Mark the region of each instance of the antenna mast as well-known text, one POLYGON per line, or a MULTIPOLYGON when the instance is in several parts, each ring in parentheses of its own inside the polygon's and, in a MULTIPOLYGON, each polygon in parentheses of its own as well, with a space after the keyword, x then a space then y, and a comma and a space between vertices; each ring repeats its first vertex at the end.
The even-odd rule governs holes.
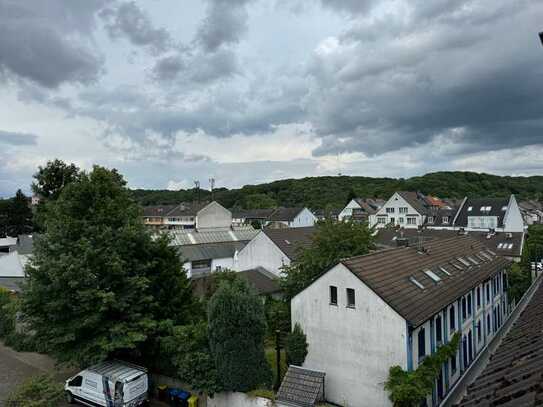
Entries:
POLYGON ((214 178, 210 178, 209 180, 210 184, 211 194, 211 200, 214 201, 214 192, 215 180, 214 178))
POLYGON ((194 183, 195 187, 197 191, 197 195, 198 203, 200 203, 200 182, 199 180, 195 180, 194 183))

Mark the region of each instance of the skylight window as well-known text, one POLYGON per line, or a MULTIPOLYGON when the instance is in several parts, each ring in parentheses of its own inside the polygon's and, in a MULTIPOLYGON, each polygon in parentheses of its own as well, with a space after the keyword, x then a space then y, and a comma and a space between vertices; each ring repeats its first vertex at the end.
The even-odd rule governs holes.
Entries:
POLYGON ((463 270, 463 267, 460 265, 456 263, 451 262, 451 265, 457 269, 459 270, 463 270))
POLYGON ((439 266, 439 269, 445 274, 449 276, 451 276, 451 274, 448 270, 441 266, 439 266))
POLYGON ((502 209, 502 211, 506 211, 507 210, 507 206, 503 206, 502 209))
POLYGON ((480 255, 490 261, 492 261, 492 257, 487 253, 482 251, 481 250, 480 255))
POLYGON ((477 254, 474 256, 478 258, 476 259, 478 259, 482 262, 484 262, 488 259, 484 257, 480 254, 477 254))
POLYGON ((468 261, 463 258, 460 257, 456 259, 458 260, 458 261, 464 265, 468 267, 472 266, 471 265, 468 261))
POLYGON ((513 248, 513 244, 511 243, 509 243, 507 247, 507 249, 512 249, 513 248))
POLYGON ((290 242, 290 241, 285 239, 285 243, 288 245, 292 244, 290 242))
POLYGON ((485 250, 493 256, 496 256, 496 253, 489 249, 487 249, 485 250))
POLYGON ((503 249, 505 245, 504 243, 499 243, 497 247, 499 249, 503 249))
POLYGON ((469 206, 467 209, 468 212, 471 212, 473 208, 472 206, 469 206))
POLYGON ((470 256, 468 256, 467 259, 473 263, 475 265, 479 265, 479 262, 472 257, 470 256))
POLYGON ((410 279, 409 280, 418 287, 418 288, 423 289, 425 288, 423 284, 422 284, 412 276, 408 278, 410 279))
POLYGON ((441 281, 441 277, 440 277, 436 274, 430 270, 424 270, 423 272, 435 282, 437 283, 437 282, 441 281))

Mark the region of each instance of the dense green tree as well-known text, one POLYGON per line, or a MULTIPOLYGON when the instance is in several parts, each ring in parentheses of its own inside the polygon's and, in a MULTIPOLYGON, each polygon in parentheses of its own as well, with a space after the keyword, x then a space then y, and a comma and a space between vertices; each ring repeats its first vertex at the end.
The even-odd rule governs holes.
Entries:
POLYGON ((248 195, 245 199, 245 209, 262 209, 273 208, 277 206, 276 201, 267 194, 258 193, 256 194, 252 194, 248 195))
POLYGON ((291 298, 310 284, 316 278, 336 264, 343 258, 366 254, 374 247, 372 232, 366 225, 353 222, 334 222, 330 220, 318 223, 312 244, 308 248, 301 249, 295 262, 283 269, 283 275, 281 279, 281 285, 287 297, 291 298))
POLYGON ((64 187, 57 200, 49 202, 45 218, 45 232, 35 243, 33 259, 27 268, 29 280, 23 293, 23 313, 36 335, 59 361, 85 365, 115 355, 136 352, 155 331, 165 317, 178 323, 188 316, 191 301, 190 288, 176 252, 169 246, 166 238, 153 240, 141 221, 139 207, 134 203, 121 175, 115 171, 96 166, 90 173, 81 173, 77 180, 64 187))
POLYGON ((48 162, 45 167, 40 166, 37 172, 33 176, 35 180, 32 184, 32 190, 34 194, 39 195, 42 199, 49 200, 56 200, 59 196, 65 186, 73 182, 78 180, 81 174, 79 168, 73 164, 67 164, 60 160, 56 159, 48 162))
POLYGON ((226 282, 221 285, 210 300, 208 308, 208 323, 210 348, 214 358, 218 376, 224 390, 246 392, 264 386, 270 386, 273 374, 265 357, 264 346, 264 340, 266 332, 266 325, 263 305, 261 300, 250 288, 247 282, 239 278, 230 282, 226 282))
POLYGON ((16 195, 9 202, 7 209, 7 234, 11 236, 17 236, 22 234, 31 233, 33 224, 32 219, 32 212, 29 200, 20 189, 16 193, 16 195))
POLYGON ((300 325, 296 323, 293 330, 287 337, 286 345, 287 363, 290 365, 302 366, 304 362, 308 352, 308 345, 306 336, 303 331, 300 325))

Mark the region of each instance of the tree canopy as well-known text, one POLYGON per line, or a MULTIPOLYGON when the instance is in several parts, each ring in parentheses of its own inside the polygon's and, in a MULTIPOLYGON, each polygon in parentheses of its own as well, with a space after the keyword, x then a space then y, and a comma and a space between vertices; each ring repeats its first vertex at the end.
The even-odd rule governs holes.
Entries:
POLYGON ((4 202, 6 203, 0 206, 0 234, 4 235, 15 236, 32 232, 33 228, 33 216, 29 200, 19 188, 14 197, 4 202))
POLYGON ((179 323, 189 317, 192 298, 189 284, 176 251, 168 245, 167 238, 153 239, 140 220, 140 210, 133 200, 121 175, 115 171, 95 166, 91 172, 79 174, 78 179, 64 187, 56 201, 49 202, 44 221, 44 233, 35 241, 33 258, 27 269, 30 279, 23 292, 23 312, 39 340, 46 344, 48 349, 59 361, 84 365, 92 363, 120 353, 135 351, 153 334, 162 321, 166 319, 179 323))
POLYGON ((48 200, 56 200, 59 196, 63 188, 70 183, 78 180, 80 176, 80 169, 74 164, 68 164, 58 159, 48 162, 45 167, 39 166, 38 170, 33 176, 35 180, 32 184, 32 191, 43 199, 48 200))
POLYGON ((227 391, 249 391, 263 386, 270 386, 273 374, 265 357, 264 342, 266 327, 264 308, 261 300, 250 288, 247 282, 238 278, 231 281, 224 281, 211 298, 208 307, 208 323, 210 348, 215 360, 216 369, 223 389, 227 391))
POLYGON ((316 230, 312 243, 309 247, 301 249, 295 262, 283 269, 283 275, 281 279, 281 285, 287 297, 291 298, 306 287, 317 277, 336 264, 343 258, 366 254, 374 247, 372 232, 365 224, 350 222, 335 222, 329 220, 317 223, 316 230))

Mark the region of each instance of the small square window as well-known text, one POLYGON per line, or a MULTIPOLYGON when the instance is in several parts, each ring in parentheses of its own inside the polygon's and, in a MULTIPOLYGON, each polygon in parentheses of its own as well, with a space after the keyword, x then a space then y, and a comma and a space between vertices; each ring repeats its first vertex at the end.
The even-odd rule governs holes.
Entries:
POLYGON ((330 304, 332 305, 336 305, 338 304, 337 287, 335 286, 330 286, 330 304))
POLYGON ((346 290, 347 298, 347 307, 354 308, 356 304, 355 299, 355 290, 351 288, 347 288, 346 290))

